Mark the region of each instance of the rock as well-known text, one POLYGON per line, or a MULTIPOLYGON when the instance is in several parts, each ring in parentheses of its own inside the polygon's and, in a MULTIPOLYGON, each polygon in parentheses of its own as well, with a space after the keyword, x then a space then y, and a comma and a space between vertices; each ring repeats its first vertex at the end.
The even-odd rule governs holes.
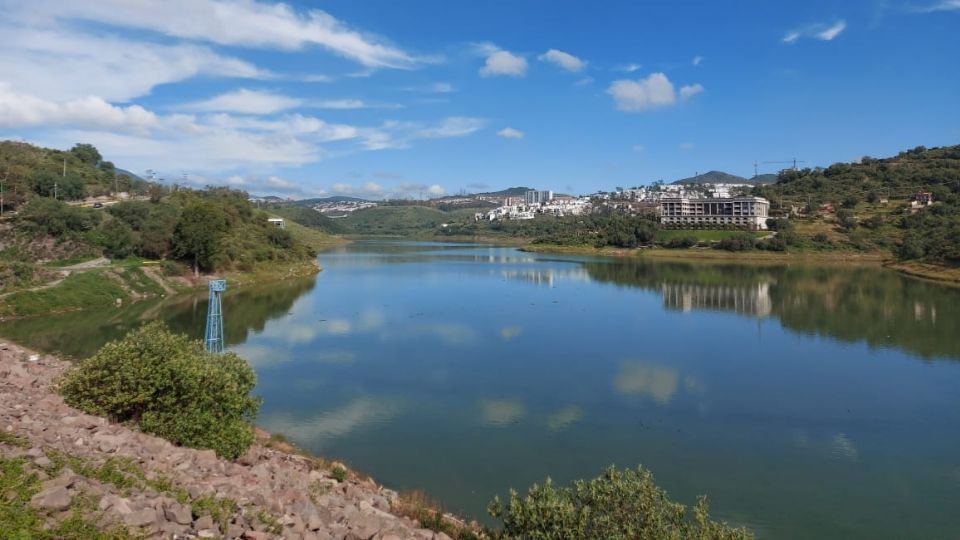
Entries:
POLYGON ((203 516, 194 521, 194 528, 199 529, 213 529, 215 526, 213 521, 210 516, 203 516))
POLYGON ((192 523, 192 513, 190 508, 184 504, 174 503, 169 505, 165 508, 164 513, 166 519, 181 525, 188 525, 192 523))
POLYGON ((152 508, 143 508, 143 509, 129 513, 123 519, 126 524, 133 527, 143 527, 154 524, 156 521, 156 511, 152 508))
POLYGON ((65 486, 53 486, 38 493, 31 498, 31 504, 37 507, 49 510, 60 511, 69 508, 72 498, 65 486))
POLYGON ((201 529, 197 531, 197 538, 215 538, 219 536, 218 532, 211 529, 201 529))
POLYGON ((245 531, 242 537, 245 540, 270 540, 272 536, 271 534, 261 531, 245 531))

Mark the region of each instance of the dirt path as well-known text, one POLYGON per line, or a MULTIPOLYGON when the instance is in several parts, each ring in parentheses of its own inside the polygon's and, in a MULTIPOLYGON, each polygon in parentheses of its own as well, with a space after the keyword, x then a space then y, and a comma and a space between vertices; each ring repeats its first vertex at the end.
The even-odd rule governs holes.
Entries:
POLYGON ((85 271, 104 268, 110 266, 110 260, 104 257, 99 258, 68 266, 52 269, 59 273, 59 277, 49 282, 34 287, 23 289, 19 289, 8 292, 0 293, 0 300, 10 295, 22 292, 34 292, 55 287, 64 281, 71 273, 79 271, 85 271))

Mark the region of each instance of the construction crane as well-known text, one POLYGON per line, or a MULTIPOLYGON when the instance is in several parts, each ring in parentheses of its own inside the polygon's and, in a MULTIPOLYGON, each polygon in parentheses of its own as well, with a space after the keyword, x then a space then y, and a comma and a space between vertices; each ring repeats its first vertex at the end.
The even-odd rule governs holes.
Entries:
MULTIPOLYGON (((760 163, 765 164, 788 164, 792 163, 792 169, 797 171, 797 164, 806 162, 803 160, 797 160, 795 157, 791 160, 779 161, 765 161, 760 163)), ((756 162, 755 164, 755 171, 756 169, 756 162)))

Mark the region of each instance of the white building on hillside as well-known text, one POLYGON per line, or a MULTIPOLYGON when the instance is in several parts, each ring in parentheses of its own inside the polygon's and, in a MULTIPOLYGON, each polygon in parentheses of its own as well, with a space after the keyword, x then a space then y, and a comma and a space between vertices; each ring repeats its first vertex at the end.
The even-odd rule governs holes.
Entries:
POLYGON ((700 198, 696 199, 677 197, 660 199, 660 219, 662 224, 666 226, 690 226, 731 225, 754 230, 767 229, 766 221, 768 217, 770 203, 766 199, 758 197, 740 197, 720 199, 714 198, 700 198))

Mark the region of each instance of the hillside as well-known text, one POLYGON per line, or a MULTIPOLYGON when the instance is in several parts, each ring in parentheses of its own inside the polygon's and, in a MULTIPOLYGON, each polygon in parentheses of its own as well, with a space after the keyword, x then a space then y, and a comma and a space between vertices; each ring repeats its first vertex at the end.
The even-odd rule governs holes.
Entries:
POLYGON ((282 230, 267 222, 268 214, 253 207, 244 192, 221 188, 171 190, 159 185, 116 176, 92 145, 79 145, 67 152, 7 141, 0 144, 0 173, 6 177, 4 219, 0 224, 0 315, 31 315, 111 304, 115 301, 169 293, 170 285, 162 278, 198 279, 201 272, 242 277, 242 281, 265 278, 269 275, 314 272, 316 249, 333 239, 320 231, 294 224, 282 230), (126 200, 116 200, 111 189, 124 181, 132 192, 126 200), (138 267, 152 260, 156 265, 142 276, 117 269, 138 267), (102 207, 84 206, 74 199, 101 196, 102 207), (61 268, 105 257, 104 262, 67 271, 61 268), (93 289, 113 291, 98 296, 93 289), (67 162, 67 176, 63 175, 63 161, 67 162))
POLYGON ((347 228, 342 225, 338 219, 333 219, 322 214, 310 208, 306 207, 291 205, 272 205, 265 209, 271 213, 303 226, 332 235, 341 234, 348 232, 347 228))
POLYGON ((960 265, 960 145, 930 149, 918 147, 884 159, 863 158, 859 163, 838 163, 826 168, 781 171, 776 184, 755 187, 752 193, 770 199, 772 211, 796 216, 797 232, 807 232, 817 243, 828 246, 840 242, 862 251, 873 250, 892 251, 900 260, 949 265, 960 265), (934 203, 930 206, 912 206, 913 198, 920 190, 932 193, 934 203))

